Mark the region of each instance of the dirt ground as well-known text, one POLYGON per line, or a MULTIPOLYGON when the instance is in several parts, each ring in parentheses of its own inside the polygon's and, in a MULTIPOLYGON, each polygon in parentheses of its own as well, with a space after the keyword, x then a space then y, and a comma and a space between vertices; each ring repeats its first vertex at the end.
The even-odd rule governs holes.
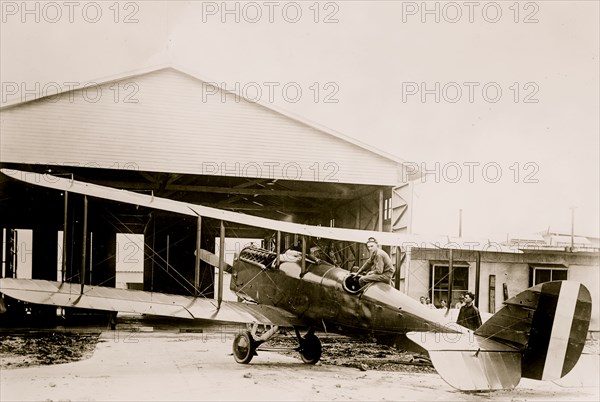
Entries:
MULTIPOLYGON (((481 400, 537 401, 542 400, 599 400, 598 360, 598 342, 591 342, 577 367, 561 383, 541 382, 524 379, 515 390, 480 393, 464 393, 453 389, 440 378, 427 360, 414 353, 401 352, 390 347, 338 336, 322 336, 323 354, 321 362, 314 366, 303 364, 295 352, 260 352, 249 365, 237 365, 231 355, 231 344, 235 332, 228 327, 203 329, 193 328, 177 331, 160 327, 140 326, 133 328, 125 324, 112 331, 77 333, 65 331, 19 334, 0 334, 0 401, 51 400, 263 400, 481 400)), ((277 341, 269 346, 294 346, 292 337, 277 341)))

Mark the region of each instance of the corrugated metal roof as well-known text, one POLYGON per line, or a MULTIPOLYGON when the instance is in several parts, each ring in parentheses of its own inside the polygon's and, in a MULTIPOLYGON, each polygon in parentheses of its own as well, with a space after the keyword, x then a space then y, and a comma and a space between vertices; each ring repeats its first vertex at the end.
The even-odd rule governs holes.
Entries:
POLYGON ((190 174, 387 185, 396 185, 406 178, 402 172, 403 160, 345 135, 307 121, 269 105, 249 101, 232 92, 220 89, 217 96, 206 96, 206 85, 213 82, 178 68, 162 66, 126 74, 101 81, 92 90, 78 89, 47 97, 5 106, 0 109, 2 131, 0 161, 10 163, 55 164, 190 174))
MULTIPOLYGON (((571 245, 571 237, 566 235, 551 235, 550 238, 550 245, 571 245)), ((590 245, 592 244, 590 240, 584 237, 578 236, 574 236, 573 240, 574 244, 581 245, 590 245)))

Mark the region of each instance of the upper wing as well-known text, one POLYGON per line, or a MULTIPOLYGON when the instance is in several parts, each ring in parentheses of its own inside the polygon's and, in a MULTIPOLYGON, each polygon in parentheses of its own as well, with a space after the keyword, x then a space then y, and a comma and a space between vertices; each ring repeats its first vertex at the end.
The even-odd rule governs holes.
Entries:
POLYGON ((157 315, 192 319, 196 318, 237 323, 251 323, 273 325, 288 327, 306 325, 299 318, 283 309, 271 306, 225 301, 217 309, 217 302, 211 299, 134 290, 85 285, 81 294, 81 285, 77 284, 38 280, 5 278, 0 280, 0 292, 12 298, 31 303, 68 307, 157 315))
POLYGON ((92 196, 162 210, 194 216, 201 216, 258 227, 289 233, 353 242, 364 242, 369 236, 376 236, 380 244, 399 246, 427 242, 427 238, 419 239, 414 235, 408 236, 400 234, 351 229, 314 226, 280 221, 214 208, 117 189, 53 176, 7 169, 0 169, 2 173, 15 179, 35 185, 92 196))

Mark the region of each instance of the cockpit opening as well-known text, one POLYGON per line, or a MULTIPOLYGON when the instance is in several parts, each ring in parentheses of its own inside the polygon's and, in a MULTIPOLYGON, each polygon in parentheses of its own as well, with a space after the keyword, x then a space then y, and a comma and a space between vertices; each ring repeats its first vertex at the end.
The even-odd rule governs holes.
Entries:
POLYGON ((342 282, 342 285, 345 291, 352 294, 357 294, 361 292, 362 288, 359 283, 359 276, 351 274, 347 275, 342 282))

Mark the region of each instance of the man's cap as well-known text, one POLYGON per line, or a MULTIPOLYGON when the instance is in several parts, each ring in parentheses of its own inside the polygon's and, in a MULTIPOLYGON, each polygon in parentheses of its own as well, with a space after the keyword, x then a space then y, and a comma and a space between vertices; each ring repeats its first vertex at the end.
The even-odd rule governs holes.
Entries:
POLYGON ((367 244, 371 243, 375 243, 378 244, 377 240, 373 237, 369 237, 366 243, 367 244))

